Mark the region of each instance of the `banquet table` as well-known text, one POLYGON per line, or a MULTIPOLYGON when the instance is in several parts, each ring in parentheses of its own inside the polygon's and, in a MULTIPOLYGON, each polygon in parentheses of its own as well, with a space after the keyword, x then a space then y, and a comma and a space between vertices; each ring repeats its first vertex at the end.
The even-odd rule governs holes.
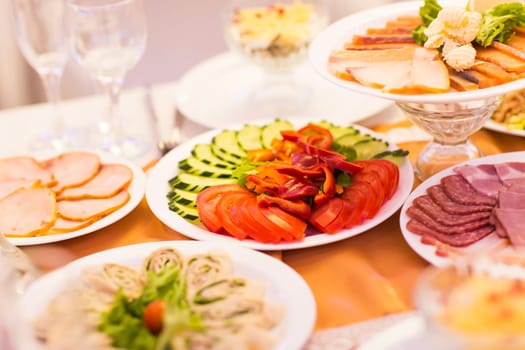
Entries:
MULTIPOLYGON (((303 277, 313 292, 317 306, 316 331, 357 323, 387 315, 414 310, 412 296, 418 277, 429 264, 416 254, 405 241, 399 227, 399 210, 394 215, 374 228, 359 235, 345 240, 321 246, 296 250, 267 252, 293 268, 303 277)), ((143 242, 169 240, 182 240, 187 238, 178 232, 167 227, 156 218, 144 200, 128 215, 114 224, 87 235, 68 240, 47 244, 21 247, 43 270, 48 271, 59 267, 73 260, 105 249, 143 242)), ((482 129, 472 136, 472 140, 487 155, 521 150, 525 150, 525 138, 482 129)), ((393 106, 361 123, 377 131, 385 132, 395 127, 409 127, 411 123, 403 119, 397 107, 393 106)), ((409 140, 397 145, 408 150, 412 163, 426 142, 409 140)), ((146 170, 154 164, 159 155, 152 152, 140 163, 146 170)), ((74 109, 87 102, 83 99, 69 102, 68 108, 74 109)), ((0 121, 9 114, 24 113, 22 108, 15 111, 1 111, 0 121)), ((157 91, 172 91, 173 85, 159 86, 157 91)), ((203 128, 195 125, 187 136, 200 132, 203 128)), ((137 96, 142 92, 132 91, 126 93, 137 96)), ((164 93, 164 100, 171 101, 169 96, 164 93)), ((414 187, 421 183, 416 179, 414 187)))

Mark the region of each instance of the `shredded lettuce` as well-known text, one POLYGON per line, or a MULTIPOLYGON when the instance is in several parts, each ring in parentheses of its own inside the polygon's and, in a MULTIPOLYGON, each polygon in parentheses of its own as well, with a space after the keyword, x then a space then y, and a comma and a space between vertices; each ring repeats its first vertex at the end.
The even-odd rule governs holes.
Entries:
POLYGON ((480 28, 476 37, 475 42, 481 46, 486 47, 490 45, 495 41, 505 43, 510 40, 514 33, 512 29, 513 27, 525 25, 525 5, 518 2, 514 2, 497 5, 483 13, 480 28))
POLYGON ((420 17, 424 25, 420 25, 412 31, 412 36, 418 45, 423 45, 428 38, 424 33, 424 31, 437 16, 439 12, 440 12, 442 8, 436 0, 425 0, 424 5, 420 7, 419 12, 420 17))
MULTIPOLYGON (((131 301, 122 293, 118 292, 111 308, 103 314, 98 329, 109 336, 112 340, 112 346, 133 350, 152 350, 158 348, 161 339, 170 339, 161 335, 159 338, 151 333, 144 324, 142 316, 147 305, 156 299, 166 301, 165 328, 180 330, 203 330, 202 321, 200 317, 192 313, 185 297, 186 293, 186 281, 177 265, 168 266, 158 273, 149 271, 147 275, 147 281, 141 296, 131 301)), ((163 348, 166 343, 162 343, 163 348)))
POLYGON ((237 183, 243 187, 246 183, 246 178, 248 174, 253 173, 255 172, 255 168, 263 163, 259 162, 253 162, 248 159, 249 158, 244 158, 239 166, 233 170, 232 175, 233 178, 237 179, 237 183))

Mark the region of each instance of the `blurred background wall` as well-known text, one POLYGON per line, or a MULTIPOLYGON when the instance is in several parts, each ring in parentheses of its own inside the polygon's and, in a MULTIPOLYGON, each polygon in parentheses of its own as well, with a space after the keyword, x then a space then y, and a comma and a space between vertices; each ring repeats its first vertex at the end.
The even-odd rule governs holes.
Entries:
MULTIPOLYGON (((226 50, 226 46, 223 40, 220 12, 223 5, 223 0, 144 0, 148 21, 148 43, 144 56, 138 65, 128 73, 124 87, 130 87, 173 81, 181 77, 183 73, 202 60, 226 50)), ((15 41, 10 0, 0 0, 0 109, 45 101, 40 80, 32 68, 28 66, 19 51, 15 41)), ((84 71, 75 63, 70 60, 64 74, 62 88, 62 94, 64 99, 93 94, 96 90, 95 85, 84 71)), ((377 6, 393 0, 328 0, 330 7, 332 21, 359 10, 377 6)))

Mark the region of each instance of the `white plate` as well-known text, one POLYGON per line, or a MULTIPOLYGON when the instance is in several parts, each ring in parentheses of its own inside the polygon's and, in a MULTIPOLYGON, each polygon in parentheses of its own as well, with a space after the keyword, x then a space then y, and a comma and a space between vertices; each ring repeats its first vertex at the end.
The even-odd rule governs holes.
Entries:
MULTIPOLYGON (((225 53, 211 58, 197 65, 185 74, 177 85, 176 96, 176 102, 178 107, 183 114, 196 123, 212 128, 220 128, 227 124, 245 122, 268 117, 269 113, 246 104, 248 93, 262 82, 263 76, 258 67, 248 63, 233 53, 225 53)), ((341 89, 329 83, 312 70, 309 64, 305 64, 297 68, 296 74, 312 88, 312 95, 304 111, 299 113, 305 117, 315 117, 320 115, 336 123, 345 124, 361 120, 381 111, 393 103, 390 101, 369 96, 365 96, 341 89)))
POLYGON ((504 124, 489 119, 484 125, 484 128, 494 131, 506 134, 525 137, 525 130, 521 130, 511 129, 507 128, 504 124))
POLYGON ((98 265, 109 262, 114 262, 135 267, 139 267, 145 257, 157 248, 169 246, 178 250, 186 256, 220 249, 228 254, 232 260, 234 268, 234 274, 252 279, 260 279, 265 281, 266 293, 266 300, 275 303, 282 304, 285 308, 284 318, 275 331, 280 340, 275 350, 299 350, 307 340, 313 328, 316 318, 316 305, 312 294, 307 284, 293 269, 280 261, 263 253, 230 245, 206 242, 184 241, 165 241, 139 244, 117 248, 97 253, 78 260, 35 281, 21 298, 17 308, 20 321, 16 328, 22 326, 22 343, 19 349, 32 350, 41 348, 29 334, 32 320, 43 311, 52 298, 68 286, 71 279, 78 279, 83 268, 87 266, 98 265))
MULTIPOLYGON (((435 255, 435 247, 431 245, 426 245, 421 243, 421 236, 413 233, 406 228, 409 217, 405 214, 415 198, 426 193, 427 188, 440 183, 441 178, 455 173, 452 166, 434 175, 426 180, 413 191, 407 199, 401 210, 400 217, 400 228, 405 239, 412 249, 423 258, 434 265, 439 266, 444 266, 452 261, 448 258, 435 255)), ((494 164, 515 161, 523 161, 525 158, 525 152, 511 152, 479 158, 459 164, 454 167, 460 166, 464 164, 494 164)), ((504 241, 494 233, 471 245, 463 248, 453 248, 460 252, 471 253, 490 249, 504 241)))
POLYGON ((411 350, 428 349, 428 341, 425 341, 425 326, 423 318, 419 314, 415 314, 390 327, 372 336, 366 341, 359 346, 359 350, 411 350))
MULTIPOLYGON (((384 204, 375 217, 354 228, 343 230, 335 234, 317 234, 306 236, 301 242, 286 242, 275 244, 262 243, 252 240, 239 240, 231 237, 210 232, 202 226, 190 223, 174 212, 169 210, 166 196, 170 189, 167 181, 177 174, 177 166, 179 161, 189 156, 194 145, 201 143, 210 143, 213 136, 220 132, 220 130, 213 130, 196 137, 173 150, 163 157, 150 172, 148 178, 146 186, 146 198, 149 206, 157 218, 171 228, 189 237, 200 240, 226 242, 259 250, 284 250, 304 248, 326 244, 342 240, 359 234, 376 226, 388 218, 400 208, 412 189, 414 176, 410 162, 406 159, 400 169, 400 181, 399 186, 393 197, 384 204)), ((362 127, 355 127, 380 139, 384 139, 381 135, 362 127)), ((308 123, 303 119, 293 119, 294 126, 302 126, 308 123)), ((259 121, 257 125, 264 125, 270 121, 259 121)), ((394 144, 391 148, 397 148, 394 144)))
MULTIPOLYGON (((418 10, 422 5, 423 1, 413 1, 392 4, 357 13, 342 19, 329 26, 318 35, 310 47, 309 56, 315 70, 328 80, 344 88, 355 92, 401 102, 436 103, 455 102, 482 99, 500 95, 513 91, 525 88, 525 78, 497 86, 472 91, 431 94, 409 95, 389 93, 356 83, 339 79, 329 72, 327 66, 329 56, 333 50, 342 49, 345 42, 349 41, 355 34, 365 34, 368 28, 380 28, 389 20, 395 19, 401 15, 418 15, 418 10)), ((458 0, 450 1, 440 0, 440 6, 463 6, 466 1, 458 0)))
MULTIPOLYGON (((133 174, 133 178, 127 189, 130 195, 129 201, 123 206, 110 214, 88 226, 75 231, 59 234, 19 238, 6 238, 13 244, 19 246, 36 245, 66 240, 88 234, 101 229, 112 224, 126 216, 129 213, 139 204, 143 197, 146 180, 145 175, 141 168, 129 161, 107 153, 88 151, 99 155, 102 163, 115 163, 122 164, 130 168, 133 174)), ((51 158, 59 154, 58 152, 46 152, 33 155, 37 160, 43 160, 51 158)))

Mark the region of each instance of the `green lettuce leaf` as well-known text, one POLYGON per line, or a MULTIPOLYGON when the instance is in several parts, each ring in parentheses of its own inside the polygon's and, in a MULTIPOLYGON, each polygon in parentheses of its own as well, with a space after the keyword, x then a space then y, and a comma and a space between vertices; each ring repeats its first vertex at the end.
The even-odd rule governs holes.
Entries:
POLYGON ((517 2, 512 3, 500 4, 486 11, 482 15, 482 19, 480 27, 476 37, 475 42, 481 46, 486 47, 491 45, 495 41, 505 43, 510 40, 514 33, 512 28, 516 26, 521 26, 525 25, 525 5, 517 2))

